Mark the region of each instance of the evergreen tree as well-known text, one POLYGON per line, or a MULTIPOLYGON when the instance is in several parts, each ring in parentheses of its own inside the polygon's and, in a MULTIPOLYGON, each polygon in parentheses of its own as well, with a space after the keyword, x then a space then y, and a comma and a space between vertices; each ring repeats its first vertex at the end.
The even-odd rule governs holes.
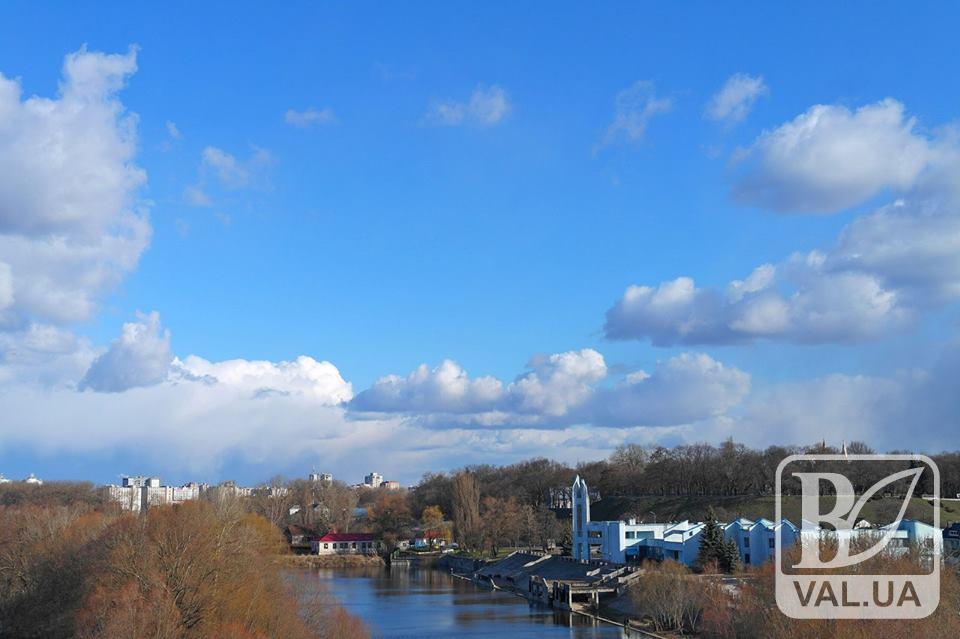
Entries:
POLYGON ((733 573, 739 568, 740 562, 740 555, 738 545, 732 540, 727 540, 722 544, 721 553, 718 563, 720 570, 726 573, 733 573))
POLYGON ((700 536, 700 543, 698 557, 698 563, 703 569, 707 569, 712 564, 723 570, 723 560, 725 543, 722 529, 716 518, 714 510, 711 506, 707 512, 703 530, 700 536))

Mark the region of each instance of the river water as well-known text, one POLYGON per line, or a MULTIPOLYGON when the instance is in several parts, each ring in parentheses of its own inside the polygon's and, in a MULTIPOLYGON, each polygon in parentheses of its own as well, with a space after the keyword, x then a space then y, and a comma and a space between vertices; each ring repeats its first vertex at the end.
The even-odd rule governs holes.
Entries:
POLYGON ((494 637, 501 639, 516 637, 531 637, 587 639, 621 639, 627 636, 621 627, 597 623, 585 617, 531 604, 524 599, 505 592, 482 589, 469 582, 435 570, 410 568, 353 570, 316 569, 297 571, 291 577, 307 590, 327 590, 353 614, 363 619, 371 629, 374 637, 392 638, 448 637, 467 638, 494 637))

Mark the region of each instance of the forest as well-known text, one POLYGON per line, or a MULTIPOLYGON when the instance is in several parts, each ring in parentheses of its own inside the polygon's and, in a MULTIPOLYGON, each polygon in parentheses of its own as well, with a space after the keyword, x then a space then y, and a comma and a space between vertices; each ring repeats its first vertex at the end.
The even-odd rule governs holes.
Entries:
POLYGON ((141 516, 122 512, 113 505, 99 503, 98 493, 90 483, 53 483, 42 486, 4 485, 0 491, 0 637, 7 639, 142 639, 269 639, 280 636, 295 639, 343 639, 368 636, 363 624, 328 597, 307 597, 291 590, 274 558, 287 550, 279 529, 234 498, 202 499, 178 505, 152 508, 141 516))

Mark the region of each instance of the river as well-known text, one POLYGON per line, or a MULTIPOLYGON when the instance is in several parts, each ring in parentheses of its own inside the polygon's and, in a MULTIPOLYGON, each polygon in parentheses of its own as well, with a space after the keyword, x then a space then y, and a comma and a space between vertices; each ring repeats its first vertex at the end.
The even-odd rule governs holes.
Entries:
POLYGON ((627 636, 622 627, 596 623, 585 617, 530 604, 525 599, 505 592, 482 589, 469 582, 435 570, 411 568, 375 569, 346 570, 308 569, 295 571, 290 575, 307 591, 324 589, 335 597, 353 614, 363 619, 370 628, 375 638, 410 639, 422 637, 441 638, 446 637, 469 638, 492 637, 507 639, 514 637, 532 637, 586 639, 621 639, 627 636))

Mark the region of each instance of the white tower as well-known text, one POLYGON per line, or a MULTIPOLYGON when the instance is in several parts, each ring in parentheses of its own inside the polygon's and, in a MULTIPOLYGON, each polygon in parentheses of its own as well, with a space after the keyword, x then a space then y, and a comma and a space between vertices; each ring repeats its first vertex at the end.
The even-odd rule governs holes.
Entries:
POLYGON ((588 560, 590 556, 590 549, 587 525, 590 521, 590 504, 589 493, 586 482, 577 475, 572 488, 572 538, 573 544, 572 553, 575 560, 588 560))

